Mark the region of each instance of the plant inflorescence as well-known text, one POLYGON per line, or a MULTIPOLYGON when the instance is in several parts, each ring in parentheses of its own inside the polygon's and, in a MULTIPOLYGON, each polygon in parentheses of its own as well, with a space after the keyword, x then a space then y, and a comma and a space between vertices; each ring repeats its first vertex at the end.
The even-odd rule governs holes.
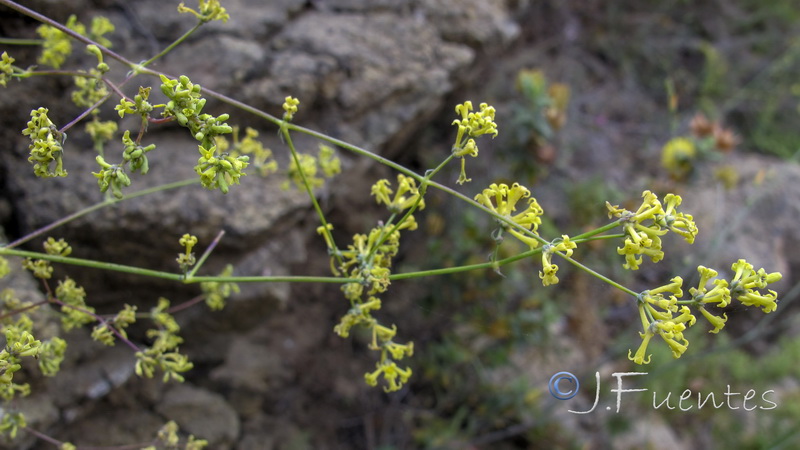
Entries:
MULTIPOLYGON (((68 343, 59 337, 39 341, 31 311, 48 306, 59 313, 62 329, 92 326, 92 338, 105 346, 121 342, 132 349, 136 375, 180 382, 193 365, 179 347, 184 342, 173 312, 204 301, 211 310, 223 309, 227 298, 239 291, 238 282, 296 281, 338 283, 349 307, 332 330, 346 339, 356 327, 365 329, 369 336, 367 348, 375 353, 375 367, 364 374, 365 383, 390 392, 400 390, 413 376, 405 360, 414 354, 414 343, 403 339, 396 325, 382 322, 379 315, 393 281, 434 275, 500 267, 529 257, 542 262, 538 275, 543 287, 558 284, 559 261, 565 261, 629 295, 639 312, 642 343, 628 357, 636 364, 649 364, 648 346, 652 338, 660 335, 677 359, 690 345, 682 331, 696 323, 697 312, 719 333, 728 317, 718 311, 735 301, 770 313, 777 307, 777 293, 766 288, 781 277, 740 260, 732 265, 733 277, 725 280, 710 268, 699 266, 700 281, 684 299, 683 280, 676 276, 664 285, 640 292, 633 291, 578 261, 581 246, 589 241, 619 239, 618 253, 626 270, 638 270, 646 259, 655 264, 666 257, 661 238, 672 232, 691 244, 699 232, 692 215, 679 210, 681 196, 669 193, 661 200, 654 192, 644 191, 642 204, 634 211, 607 203, 609 222, 579 235, 560 234, 550 240, 539 234, 544 210, 528 188, 519 183, 492 183, 471 198, 433 179, 451 160, 460 160, 460 174, 454 182, 460 186, 472 180, 466 176, 466 157, 479 157, 478 140, 499 135, 495 107, 480 102, 477 111, 470 100, 456 106, 455 137, 451 150, 436 167, 420 174, 368 151, 294 124, 302 111, 300 100, 286 96, 280 119, 195 84, 186 74, 173 79, 146 66, 188 38, 189 32, 151 60, 136 64, 108 50, 112 42, 102 37, 114 28, 107 20, 95 19, 88 30, 73 18, 62 26, 8 0, 0 3, 46 22, 38 31, 44 42, 40 63, 59 68, 72 51, 72 39, 80 37, 98 63, 88 71, 71 72, 76 88, 71 100, 85 109, 85 130, 93 141, 99 170, 93 173, 99 188, 108 197, 98 208, 124 200, 133 175, 144 181, 150 167, 148 154, 157 150, 155 143, 144 144, 148 127, 174 123, 187 129, 197 145, 196 180, 205 188, 225 194, 239 184, 250 169, 260 176, 273 176, 279 169, 271 151, 258 141, 258 131, 229 124, 230 114, 212 115, 203 111, 208 95, 253 113, 276 126, 290 155, 283 188, 295 187, 307 193, 319 221, 318 231, 330 257, 331 276, 281 277, 260 276, 236 277, 232 265, 216 276, 197 276, 222 234, 197 257, 194 252, 202 244, 188 231, 176 240, 176 268, 172 273, 72 257, 72 249, 65 241, 47 238, 43 252, 25 251, 15 248, 41 234, 37 232, 0 248, 0 277, 12 270, 8 257, 24 257, 22 266, 41 282, 47 298, 39 304, 21 302, 10 289, 2 291, 0 331, 5 335, 5 347, 0 353, 0 394, 6 402, 30 392, 30 386, 14 378, 23 365, 36 363, 44 376, 56 376, 68 343), (425 195, 432 186, 492 217, 498 227, 491 234, 497 246, 489 262, 395 274, 394 263, 403 236, 419 227, 415 215, 426 207, 425 195), (336 151, 348 151, 390 166, 398 172, 395 180, 381 179, 373 183, 370 193, 388 216, 341 247, 334 239, 333 228, 316 200, 318 188, 343 170, 336 151), (179 283, 201 283, 198 297, 176 305, 162 296, 148 311, 127 304, 114 315, 99 315, 91 305, 91 294, 70 278, 57 279, 53 264, 72 264, 162 278, 179 283), (96 113, 115 96, 118 117, 139 116, 139 130, 124 130, 119 144, 112 144, 118 124, 99 120, 96 113), (116 84, 108 78, 107 58, 114 58, 132 70, 125 82, 116 84), (298 152, 291 134, 304 133, 321 140, 316 154, 298 152), (528 250, 501 259, 498 250, 506 233, 528 246, 528 250), (124 83, 141 74, 153 78, 157 86, 138 86, 131 98, 124 93, 124 83), (133 341, 126 332, 133 323, 148 322, 147 344, 133 341), (168 98, 165 104, 150 104, 150 92, 155 87, 168 98)), ((49 119, 47 106, 33 110, 23 134, 30 138, 30 159, 36 177, 67 177, 68 156, 67 132, 78 120, 61 129, 49 119)), ((528 96, 546 108, 547 127, 538 132, 546 137, 564 123, 568 88, 552 85, 547 102, 542 74, 530 73, 520 79, 528 96)), ((678 173, 694 155, 694 143, 675 139, 664 148, 664 166, 678 173)), ((215 0, 200 0, 196 11, 181 4, 177 10, 196 16, 199 26, 212 20, 228 20, 226 10, 215 0)), ((37 68, 18 68, 13 57, 3 52, 0 73, 0 85, 39 74, 37 68)), ((13 438, 26 424, 23 412, 3 405, 0 430, 13 438)), ((169 448, 179 448, 176 427, 172 422, 159 433, 158 440, 169 448)), ((205 443, 192 437, 183 446, 187 449, 201 448, 205 443)), ((174 184, 152 187, 149 192, 172 188, 174 184)))

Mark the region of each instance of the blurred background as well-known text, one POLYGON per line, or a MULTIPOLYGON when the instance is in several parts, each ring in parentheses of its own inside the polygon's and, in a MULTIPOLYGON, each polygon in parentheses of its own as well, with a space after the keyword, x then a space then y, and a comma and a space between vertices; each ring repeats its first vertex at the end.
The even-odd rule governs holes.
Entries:
MULTIPOLYGON (((365 333, 341 339, 331 331, 349 306, 337 287, 316 285, 247 286, 220 314, 196 307, 177 316, 195 369, 179 387, 132 377, 133 357, 125 348, 99 349, 84 329, 68 333, 72 347, 62 375, 52 380, 31 379, 39 389, 26 405, 38 414, 30 425, 61 439, 89 445, 117 445, 147 441, 167 418, 176 420, 183 430, 209 439, 211 448, 266 449, 767 448, 793 448, 800 443, 798 297, 800 194, 800 115, 800 10, 794 1, 578 1, 336 0, 261 2, 228 0, 229 23, 210 24, 155 67, 170 74, 185 73, 196 82, 278 115, 286 94, 302 100, 294 122, 375 151, 421 173, 447 157, 455 135, 453 106, 467 100, 496 107, 499 137, 479 140, 480 156, 466 162, 472 182, 458 187, 456 163, 436 177, 471 198, 495 181, 528 186, 546 213, 539 233, 547 239, 581 233, 608 222, 606 201, 636 210, 643 190, 679 193, 701 229, 694 244, 666 238, 664 260, 633 272, 623 269, 616 239, 578 247, 575 258, 639 293, 682 275, 685 289, 698 283, 697 264, 708 266, 729 277, 731 264, 741 258, 770 272, 781 271, 778 310, 767 315, 754 308, 730 307, 726 328, 716 336, 700 323, 686 333, 691 345, 683 357, 675 361, 664 342, 651 343, 652 363, 637 367, 626 356, 642 342, 635 299, 560 261, 559 285, 541 287, 538 258, 491 270, 394 282, 383 299, 380 321, 397 324, 399 341, 414 340, 413 378, 403 390, 389 394, 365 384, 362 376, 376 364, 365 333), (577 397, 562 401, 549 394, 548 380, 561 370, 573 373, 581 382, 577 397), (615 373, 646 372, 625 379, 623 388, 647 391, 622 393, 618 411, 615 373)), ((207 266, 209 273, 233 262, 237 274, 328 274, 329 263, 309 202, 299 192, 279 190, 281 179, 251 175, 225 197, 195 186, 126 202, 60 228, 79 256, 172 270, 179 235, 190 231, 208 243, 221 228, 228 232, 207 266)), ((80 130, 70 134, 67 180, 35 180, 30 172, 22 130, 31 109, 45 104, 58 125, 81 112, 68 101, 71 79, 29 80, 3 91, 0 107, 5 125, 2 130, 0 218, 10 241, 103 197, 96 189, 91 142, 80 130)), ((431 189, 416 231, 404 233, 394 273, 485 262, 495 249, 493 221, 456 200, 431 189)), ((134 60, 148 58, 194 24, 160 1, 37 1, 29 6, 62 22, 72 13, 87 23, 93 14, 107 15, 115 24, 114 49, 134 60)), ((319 196, 341 244, 388 217, 369 197, 369 186, 392 171, 340 151, 344 172, 321 189, 319 196)), ((58 268, 81 282, 98 311, 116 312, 124 302, 152 309, 160 295, 178 302, 197 294, 196 288, 70 268, 58 268)), ((135 188, 192 176, 196 145, 175 126, 151 127, 146 138, 160 145, 151 158, 152 174, 134 181, 135 188)), ((289 155, 272 127, 211 101, 208 110, 232 112, 232 122, 256 128, 284 168, 289 155)), ((35 38, 35 21, 3 10, 0 35, 35 38)), ((20 65, 35 64, 37 49, 8 48, 20 65)), ((498 251, 502 257, 526 250, 508 238, 498 251)), ((52 448, 26 437, 14 448, 52 448)), ((298 135, 297 146, 316 151, 315 140, 298 135)), ((33 285, 20 280, 14 288, 41 297, 33 285)))

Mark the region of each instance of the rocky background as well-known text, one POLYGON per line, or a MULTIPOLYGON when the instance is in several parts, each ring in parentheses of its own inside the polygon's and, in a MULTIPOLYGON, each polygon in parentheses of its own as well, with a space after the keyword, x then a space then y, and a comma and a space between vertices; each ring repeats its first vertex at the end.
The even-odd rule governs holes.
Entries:
MULTIPOLYGON (((210 24, 154 66, 277 115, 287 94, 302 100, 295 122, 377 152, 422 172, 448 155, 453 105, 467 99, 496 105, 501 134, 467 164, 474 181, 461 190, 471 197, 490 181, 518 181, 530 187, 552 221, 548 226, 576 230, 590 221, 579 213, 587 206, 601 222, 606 192, 612 202, 635 201, 650 186, 678 191, 697 218, 703 238, 693 247, 680 246, 673 262, 632 275, 622 273, 613 251, 590 250, 586 258, 643 290, 678 272, 688 279, 697 263, 724 269, 739 257, 785 275, 778 292, 792 292, 800 259, 791 249, 799 242, 798 166, 746 133, 756 130, 752 103, 730 101, 740 81, 782 55, 737 38, 735 24, 752 12, 743 0, 724 10, 632 7, 626 14, 598 2, 437 0, 377 1, 225 0, 231 21, 210 24), (741 127, 742 145, 723 161, 700 162, 687 180, 670 179, 659 165, 660 147, 670 136, 670 120, 685 124, 702 102, 717 101, 719 117, 741 127), (541 68, 549 78, 567 83, 573 92, 567 125, 546 149, 504 131, 521 99, 513 84, 519 70, 541 68), (725 95, 704 90, 711 64, 702 43, 710 43, 722 59, 739 61, 742 74, 709 82, 731 85, 725 95), (669 116, 662 81, 671 75, 680 89, 680 116, 669 116), (727 190, 710 173, 723 162, 736 170, 740 180, 727 190)), ((635 307, 604 287, 566 269, 563 283, 549 291, 536 287, 536 263, 504 269, 505 280, 491 273, 394 284, 386 299, 382 317, 415 344, 414 381, 400 393, 388 395, 363 384, 363 374, 375 364, 361 336, 344 341, 331 331, 348 306, 336 287, 315 285, 246 285, 221 313, 197 306, 178 315, 194 369, 183 385, 136 378, 133 358, 127 347, 100 348, 83 329, 64 334, 71 346, 61 374, 46 381, 30 373, 35 394, 21 401, 31 427, 63 440, 90 446, 147 443, 167 419, 176 420, 182 431, 206 438, 213 449, 383 448, 550 448, 555 445, 627 448, 710 448, 714 441, 680 429, 681 419, 643 406, 626 416, 576 416, 547 396, 546 379, 559 370, 602 374, 631 369, 624 355, 637 340, 635 307)), ((69 241, 76 256, 173 271, 178 237, 188 231, 208 244, 221 229, 227 233, 204 269, 213 274, 231 262, 239 275, 327 274, 328 264, 308 199, 296 190, 280 190, 283 178, 250 175, 226 195, 191 186, 126 201, 76 220, 52 233, 69 241)), ((65 124, 81 111, 69 103, 69 77, 11 82, 1 95, 0 220, 10 241, 102 199, 91 171, 96 170, 90 140, 79 130, 69 134, 66 179, 33 178, 22 134, 30 109, 47 105, 56 124, 65 124)), ((132 60, 146 60, 193 25, 193 19, 161 1, 40 1, 26 4, 62 22, 72 13, 85 22, 98 13, 115 23, 114 49, 132 60)), ((491 249, 490 226, 443 196, 432 195, 420 229, 406 237, 398 271, 483 261, 491 249)), ((344 171, 318 193, 342 243, 383 217, 369 197, 370 184, 391 172, 342 151, 344 171)), ((177 303, 197 295, 197 287, 68 267, 56 268, 83 284, 99 312, 115 312, 126 302, 149 310, 161 295, 177 303)), ((151 125, 144 143, 156 143, 147 177, 136 177, 130 191, 194 176, 196 144, 181 128, 151 125)), ((796 336, 791 294, 763 333, 743 344, 750 355, 780 351, 779 335, 796 336)), ((213 113, 230 112, 234 123, 254 127, 285 168, 288 156, 273 127, 211 100, 206 108, 213 113)), ((1 11, 0 35, 33 38, 37 23, 14 12, 1 11)), ((731 314, 730 333, 735 337, 757 326, 762 314, 731 314)), ((18 273, 6 284, 31 300, 44 298, 33 281, 18 273)), ((796 377, 783 373, 773 386, 784 400, 797 396, 796 377)), ((11 48, 18 65, 35 64, 35 50, 11 48)), ((53 448, 25 433, 11 448, 53 448)), ((762 21, 788 33, 794 28, 762 10, 762 21)), ((316 141, 297 134, 294 141, 300 149, 316 150, 316 141)), ((724 410, 717 413, 732 422, 753 420, 724 410)), ((458 172, 448 172, 442 182, 452 186, 458 172)), ((705 389, 723 389, 726 382, 708 382, 705 389)), ((747 27, 738 29, 746 37, 760 36, 747 27)))

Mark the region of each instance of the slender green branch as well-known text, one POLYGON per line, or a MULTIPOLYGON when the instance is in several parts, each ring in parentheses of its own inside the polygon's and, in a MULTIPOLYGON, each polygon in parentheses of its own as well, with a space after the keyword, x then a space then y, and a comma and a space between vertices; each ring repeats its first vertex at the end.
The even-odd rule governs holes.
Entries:
POLYGON ((263 282, 279 282, 302 283, 322 283, 341 284, 362 281, 355 278, 345 278, 330 276, 196 276, 192 278, 183 280, 184 284, 190 284, 206 282, 254 283, 263 282))
POLYGON ((622 219, 618 219, 608 224, 587 232, 570 238, 573 241, 583 240, 587 240, 590 238, 609 230, 616 228, 622 221, 622 219))
POLYGON ((22 38, 0 37, 0 45, 41 45, 44 41, 41 39, 28 39, 22 38))
POLYGON ((333 255, 336 259, 338 264, 342 264, 341 254, 337 250, 338 248, 328 227, 328 223, 314 193, 311 185, 300 162, 298 153, 293 144, 289 130, 286 126, 289 122, 281 121, 280 130, 291 153, 293 160, 302 180, 314 208, 317 214, 328 242, 330 242, 333 250, 333 255))
POLYGON ((313 276, 197 276, 187 280, 182 274, 160 271, 106 262, 70 257, 51 255, 44 253, 19 250, 0 247, 0 255, 15 256, 46 260, 56 263, 67 264, 145 276, 183 282, 189 284, 212 281, 221 282, 263 282, 324 283, 340 283, 357 282, 357 279, 349 278, 313 276))
POLYGON ((202 26, 203 22, 199 22, 195 26, 186 32, 180 37, 178 38, 163 50, 159 53, 141 64, 140 67, 144 68, 145 67, 164 56, 171 51, 176 47, 182 43, 198 29, 202 26))
POLYGON ((640 294, 622 285, 599 273, 572 258, 565 255, 561 252, 554 252, 578 268, 603 281, 610 285, 615 287, 620 290, 633 296, 639 295, 640 294))
POLYGON ((488 269, 494 269, 529 257, 542 252, 543 248, 539 247, 501 260, 475 264, 453 267, 395 274, 390 275, 389 279, 393 281, 406 279, 458 273, 475 270, 488 269))
POLYGON ((18 256, 23 257, 46 260, 53 262, 113 271, 177 281, 182 281, 183 274, 172 273, 107 262, 54 255, 44 253, 18 250, 5 247, 0 247, 0 255, 18 256))
POLYGON ((22 79, 35 76, 66 76, 88 78, 96 78, 96 76, 88 72, 75 71, 71 70, 31 70, 29 71, 25 71, 15 74, 16 77, 22 79))
POLYGON ((597 240, 604 240, 617 239, 626 237, 626 234, 622 233, 618 233, 616 234, 605 235, 599 236, 593 236, 589 238, 585 238, 577 239, 570 238, 570 240, 576 243, 596 241, 597 240))
POLYGON ((145 189, 131 193, 120 199, 110 198, 64 217, 52 223, 30 233, 10 243, 6 246, 1 248, 9 249, 16 247, 52 230, 56 228, 88 214, 102 208, 116 204, 123 201, 151 194, 160 191, 164 191, 198 183, 200 181, 196 178, 192 178, 145 189))
MULTIPOLYGON (((428 171, 420 182, 419 195, 413 205, 409 208, 401 219, 402 220, 397 221, 389 232, 381 235, 376 244, 372 248, 368 256, 369 259, 385 241, 387 239, 395 233, 399 228, 416 210, 422 201, 426 191, 429 180, 455 157, 452 153, 434 169, 428 171)), ((391 218, 395 218, 393 214, 391 218)))

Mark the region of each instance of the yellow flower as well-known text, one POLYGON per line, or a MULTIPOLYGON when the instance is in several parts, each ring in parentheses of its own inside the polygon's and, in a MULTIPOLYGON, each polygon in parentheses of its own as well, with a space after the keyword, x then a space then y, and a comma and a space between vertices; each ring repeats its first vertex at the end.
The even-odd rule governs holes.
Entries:
MULTIPOLYGON (((642 262, 641 254, 650 257, 651 261, 655 263, 663 259, 664 254, 660 247, 648 247, 634 242, 631 237, 627 237, 624 243, 624 247, 617 248, 618 255, 626 255, 626 261, 623 265, 624 268, 631 270, 637 270, 642 262)), ((651 245, 654 241, 650 241, 651 245)))
MULTIPOLYGON (((474 198, 477 202, 499 215, 504 217, 526 229, 536 234, 541 221, 543 210, 536 200, 531 195, 529 190, 516 182, 510 187, 504 183, 498 184, 493 183, 474 198), (522 212, 515 214, 518 204, 523 199, 527 199, 527 205, 522 212)), ((537 248, 541 241, 514 228, 507 228, 511 234, 532 248, 537 248)))
POLYGON ((696 323, 696 317, 691 314, 691 310, 687 305, 681 306, 681 311, 680 315, 671 320, 677 323, 684 323, 688 322, 690 327, 696 323))
POLYGON ((706 310, 704 306, 699 306, 698 308, 703 315, 711 324, 714 328, 708 332, 715 334, 719 332, 724 326, 727 320, 727 315, 723 313, 722 317, 712 315, 711 313, 706 310))
POLYGON ((476 112, 472 112, 473 106, 471 101, 467 101, 462 104, 456 105, 455 110, 462 117, 453 121, 453 125, 458 125, 458 132, 452 150, 453 155, 461 159, 461 170, 457 183, 461 184, 472 180, 466 177, 465 168, 465 157, 468 155, 476 158, 478 154, 478 148, 474 138, 486 134, 491 134, 493 138, 498 134, 496 122, 494 122, 495 112, 494 108, 485 103, 480 103, 480 111, 476 112))
POLYGON ((754 306, 761 307, 763 312, 768 313, 777 309, 777 293, 770 289, 768 294, 760 294, 754 291, 751 291, 737 297, 737 299, 747 306, 754 306))
POLYGON ((721 279, 717 279, 712 282, 714 286, 710 291, 706 289, 707 282, 719 274, 714 270, 701 265, 697 267, 701 277, 697 288, 692 288, 688 291, 694 300, 705 304, 716 303, 718 307, 722 308, 728 305, 731 300, 731 294, 728 288, 728 281, 721 279))
POLYGON ((635 363, 640 365, 645 364, 649 364, 651 359, 651 355, 646 355, 646 351, 650 340, 653 336, 652 332, 648 330, 648 331, 644 333, 640 333, 640 337, 643 339, 641 344, 637 351, 633 357, 631 355, 630 349, 628 353, 628 358, 635 363))
POLYGON ((777 293, 770 289, 766 295, 755 290, 756 288, 761 289, 765 288, 768 283, 775 282, 781 279, 781 274, 777 272, 768 274, 762 269, 756 272, 751 264, 747 263, 743 258, 732 265, 735 275, 730 284, 730 290, 731 296, 742 302, 744 305, 761 307, 764 313, 768 313, 774 311, 777 307, 777 293))
POLYGON ((289 121, 293 120, 293 116, 298 110, 298 106, 300 103, 299 99, 289 96, 287 96, 282 106, 285 112, 283 118, 284 120, 289 121))
POLYGON ((568 235, 563 235, 559 242, 554 242, 546 246, 542 252, 542 256, 543 270, 539 272, 539 276, 545 286, 557 284, 559 280, 556 274, 558 270, 558 266, 552 263, 552 254, 557 251, 564 252, 566 257, 570 257, 577 246, 574 242, 570 241, 568 235))
POLYGON ((639 208, 634 215, 634 221, 639 222, 652 218, 657 214, 663 214, 662 206, 656 195, 649 190, 645 190, 642 195, 643 199, 642 205, 639 208))
POLYGON ((552 253, 548 251, 543 251, 542 256, 543 270, 539 272, 539 276, 542 280, 543 286, 557 284, 559 280, 555 273, 558 271, 558 266, 551 262, 552 253))
POLYGON ((412 374, 411 368, 402 369, 397 366, 395 362, 392 362, 387 365, 384 365, 383 375, 385 380, 390 384, 384 387, 384 392, 391 392, 396 391, 402 388, 402 385, 406 383, 412 374))
POLYGON ((682 236, 689 244, 693 243, 698 231, 692 215, 677 212, 676 207, 683 201, 680 196, 670 193, 665 196, 665 201, 667 206, 663 213, 658 215, 655 220, 658 225, 666 228, 682 236))
POLYGON ((673 293, 675 296, 680 297, 683 295, 682 286, 683 280, 681 276, 677 276, 672 278, 668 284, 659 287, 648 291, 649 295, 663 294, 661 293, 668 292, 673 293))
POLYGON ((418 209, 422 210, 425 206, 424 199, 420 198, 420 194, 414 179, 406 176, 402 174, 398 174, 397 178, 398 182, 398 188, 396 194, 392 191, 389 181, 385 179, 378 180, 371 188, 371 195, 375 195, 377 204, 385 204, 392 213, 398 213, 412 207, 419 199, 418 209), (393 199, 389 197, 394 193, 393 199))

